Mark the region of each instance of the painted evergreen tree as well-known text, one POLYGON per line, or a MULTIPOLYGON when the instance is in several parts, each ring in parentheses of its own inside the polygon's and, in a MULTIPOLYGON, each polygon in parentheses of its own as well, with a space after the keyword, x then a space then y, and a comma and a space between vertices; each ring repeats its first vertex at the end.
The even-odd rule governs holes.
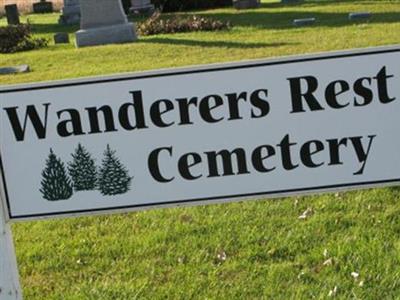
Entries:
POLYGON ((64 164, 59 158, 58 159, 51 148, 50 153, 46 161, 46 166, 42 173, 42 178, 40 191, 42 194, 44 199, 51 201, 64 200, 68 199, 72 196, 73 192, 71 181, 67 174, 64 164))
POLYGON ((97 173, 95 163, 90 154, 83 146, 79 143, 75 151, 72 155, 73 160, 68 165, 68 171, 73 183, 73 187, 75 191, 92 190, 96 188, 97 177, 97 173))
POLYGON ((128 171, 125 167, 115 155, 116 152, 110 149, 109 145, 107 145, 101 167, 99 168, 98 181, 98 187, 100 191, 103 195, 113 195, 126 193, 130 188, 132 177, 129 176, 128 171))

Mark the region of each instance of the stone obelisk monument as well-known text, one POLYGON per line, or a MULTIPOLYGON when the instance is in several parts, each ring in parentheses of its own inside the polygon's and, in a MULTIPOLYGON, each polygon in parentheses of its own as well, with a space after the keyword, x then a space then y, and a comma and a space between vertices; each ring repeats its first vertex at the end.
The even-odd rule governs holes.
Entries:
POLYGON ((137 39, 133 23, 129 23, 123 9, 121 0, 80 0, 81 20, 81 29, 76 32, 76 43, 77 47, 92 46, 106 44, 131 42, 137 39))

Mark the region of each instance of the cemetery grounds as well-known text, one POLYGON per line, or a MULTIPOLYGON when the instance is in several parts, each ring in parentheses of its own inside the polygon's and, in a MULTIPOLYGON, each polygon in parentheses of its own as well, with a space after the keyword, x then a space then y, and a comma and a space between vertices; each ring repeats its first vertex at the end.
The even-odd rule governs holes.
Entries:
MULTIPOLYGON (((106 216, 97 216, 12 224, 23 291, 26 299, 287 299, 322 299, 333 297, 340 299, 400 299, 400 188, 392 187, 359 191, 270 200, 264 200, 194 207, 164 209, 106 216)), ((283 5, 277 2, 263 2, 260 9, 237 11, 231 8, 194 12, 201 15, 232 22, 233 28, 227 31, 166 34, 143 37, 136 43, 76 49, 73 45, 54 45, 51 41, 48 48, 12 54, 0 54, 0 66, 29 64, 32 72, 24 74, 0 76, 0 85, 43 81, 184 66, 376 46, 400 44, 400 0, 326 1, 308 1, 298 5, 283 5), (356 22, 348 20, 348 12, 367 11, 373 13, 372 19, 356 22), (316 24, 308 27, 292 27, 292 19, 316 17, 316 24)), ((35 36, 51 39, 55 32, 65 31, 71 34, 77 30, 77 26, 64 27, 57 25, 58 13, 39 15, 23 15, 20 20, 31 22, 35 36)), ((7 22, 2 17, 0 26, 7 22)))

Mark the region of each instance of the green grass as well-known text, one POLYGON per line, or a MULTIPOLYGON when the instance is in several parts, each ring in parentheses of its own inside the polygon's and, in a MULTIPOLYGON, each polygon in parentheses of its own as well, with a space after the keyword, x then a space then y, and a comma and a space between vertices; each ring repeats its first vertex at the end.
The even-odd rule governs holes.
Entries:
MULTIPOLYGON (((26 299, 282 299, 326 299, 333 288, 337 299, 400 299, 400 188, 384 188, 347 193, 194 207, 166 209, 99 217, 89 217, 13 224, 13 228, 22 283, 26 299), (310 207, 314 212, 304 221, 297 217, 310 207), (351 272, 359 272, 359 278, 353 278, 351 272)), ((231 21, 236 26, 230 31, 151 36, 142 38, 138 43, 76 49, 72 45, 62 46, 51 45, 46 49, 0 56, 0 65, 30 64, 32 73, 0 77, 0 84, 11 84, 199 64, 393 44, 400 44, 400 1, 332 1, 310 2, 297 6, 284 6, 277 3, 264 3, 261 9, 241 11, 226 9, 200 12, 205 15, 231 21), (370 11, 375 15, 369 22, 348 22, 346 13, 355 11, 370 11), (313 27, 294 28, 290 25, 293 18, 317 16, 318 23, 313 27)), ((55 26, 58 14, 39 16, 28 15, 36 35, 51 38, 54 31, 74 32, 77 28, 55 26)))
MULTIPOLYGON (((114 45, 81 49, 75 49, 72 43, 67 46, 53 45, 46 49, 9 55, 0 55, 0 65, 29 64, 34 72, 23 75, 0 77, 0 84, 6 84, 59 79, 86 76, 200 64, 288 55, 392 44, 399 43, 400 19, 400 1, 378 0, 376 1, 348 1, 340 2, 334 1, 310 2, 297 6, 284 6, 277 3, 264 3, 262 8, 257 10, 236 11, 232 9, 223 9, 206 11, 201 13, 208 16, 231 21, 234 27, 231 31, 190 33, 144 37, 137 43, 122 45, 114 45), (375 14, 369 22, 349 22, 347 16, 349 12, 367 10, 375 14), (315 16, 318 20, 316 26, 301 28, 295 28, 290 24, 294 18, 306 17, 315 16)), ((52 14, 41 16, 31 15, 27 17, 33 25, 36 34, 52 39, 53 32, 66 31, 72 34, 78 27, 64 27, 56 25, 58 14, 52 14)), ((0 24, 6 24, 3 17, 0 24)))
POLYGON ((84 217, 76 219, 24 223, 14 225, 17 252, 26 299, 261 299, 297 299, 326 298, 331 290, 337 287, 336 296, 341 299, 394 299, 400 295, 400 190, 392 188, 339 194, 276 200, 157 210, 104 217, 84 217), (304 221, 297 218, 308 208, 312 208, 314 214, 304 221), (356 280, 351 276, 352 271, 360 274, 356 280), (332 265, 323 265, 328 259, 332 259, 332 265))

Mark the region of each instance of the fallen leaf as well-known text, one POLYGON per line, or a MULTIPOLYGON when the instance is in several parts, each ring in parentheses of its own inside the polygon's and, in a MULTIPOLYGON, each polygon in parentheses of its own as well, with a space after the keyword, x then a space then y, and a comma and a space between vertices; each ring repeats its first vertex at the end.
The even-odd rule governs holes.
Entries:
POLYGON ((186 260, 185 257, 178 257, 178 263, 182 264, 185 263, 186 260))
POLYGON ((192 217, 190 215, 184 214, 180 216, 181 221, 187 223, 192 222, 192 217))
POLYGON ((336 286, 331 290, 329 291, 328 296, 331 297, 335 295, 336 295, 337 291, 337 286, 336 286))
POLYGON ((227 259, 227 255, 226 255, 225 251, 222 251, 217 254, 217 259, 220 261, 225 261, 227 259))
POLYGON ((305 272, 303 271, 299 273, 297 277, 299 279, 301 279, 302 276, 305 275, 305 272))
POLYGON ((312 208, 308 208, 297 218, 301 219, 305 219, 312 215, 313 213, 313 212, 312 208))
POLYGON ((324 249, 323 254, 324 257, 327 257, 328 255, 328 250, 326 249, 324 249))

